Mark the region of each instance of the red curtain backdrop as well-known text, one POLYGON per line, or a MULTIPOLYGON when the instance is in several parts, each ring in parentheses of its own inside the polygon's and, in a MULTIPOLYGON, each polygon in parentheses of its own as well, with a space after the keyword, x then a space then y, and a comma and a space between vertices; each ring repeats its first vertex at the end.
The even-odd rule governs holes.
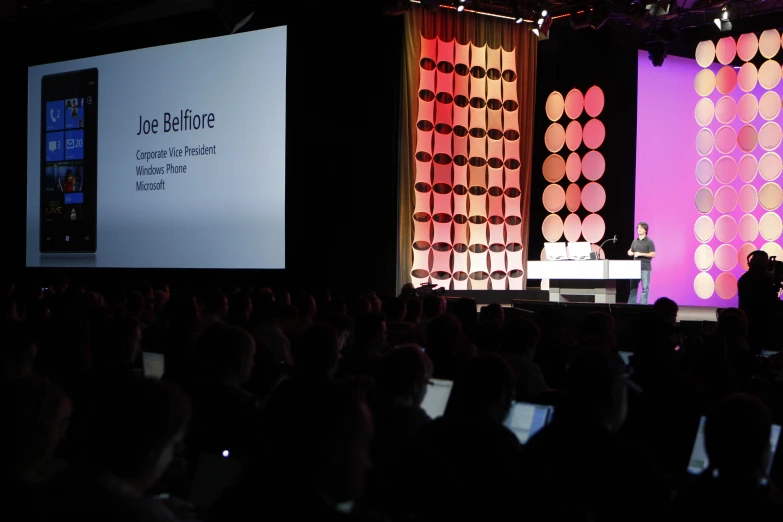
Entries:
POLYGON ((512 20, 442 9, 435 13, 414 4, 406 15, 401 97, 399 252, 397 287, 409 282, 430 282, 449 289, 521 289, 525 288, 532 157, 537 39, 527 23, 517 24, 512 20))

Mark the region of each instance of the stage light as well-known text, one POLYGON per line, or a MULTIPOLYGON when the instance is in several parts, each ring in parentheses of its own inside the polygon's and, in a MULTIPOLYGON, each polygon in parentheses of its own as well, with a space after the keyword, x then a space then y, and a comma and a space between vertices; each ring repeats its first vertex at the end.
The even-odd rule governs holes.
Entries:
POLYGON ((541 15, 542 17, 546 17, 548 14, 548 12, 545 8, 543 11, 542 9, 541 15))
POLYGON ((667 46, 668 48, 667 42, 657 41, 649 43, 648 56, 652 63, 654 67, 661 67, 664 61, 668 54, 667 46))
POLYGON ((522 17, 518 17, 516 20, 517 25, 518 24, 523 22, 523 18, 522 17))
POLYGON ((533 28, 532 31, 537 37, 540 37, 540 32, 538 28, 533 28))

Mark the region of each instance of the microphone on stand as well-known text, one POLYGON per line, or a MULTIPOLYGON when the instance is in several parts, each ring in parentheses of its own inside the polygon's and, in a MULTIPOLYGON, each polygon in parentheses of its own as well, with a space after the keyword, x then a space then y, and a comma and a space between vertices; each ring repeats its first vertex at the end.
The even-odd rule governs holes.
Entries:
MULTIPOLYGON (((611 241, 614 243, 618 242, 617 241, 617 237, 616 234, 613 238, 609 238, 602 242, 600 246, 599 247, 599 252, 602 251, 602 247, 608 242, 611 241)), ((604 260, 605 258, 605 253, 604 255, 604 260)))

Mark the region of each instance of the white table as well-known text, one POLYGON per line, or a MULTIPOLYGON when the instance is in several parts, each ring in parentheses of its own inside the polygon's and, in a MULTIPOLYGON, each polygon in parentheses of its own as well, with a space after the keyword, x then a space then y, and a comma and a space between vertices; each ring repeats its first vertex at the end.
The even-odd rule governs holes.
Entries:
POLYGON ((548 285, 550 302, 568 302, 567 295, 594 295, 596 303, 616 303, 616 280, 626 280, 641 279, 641 260, 561 260, 559 261, 527 261, 527 279, 542 279, 541 289, 548 285))

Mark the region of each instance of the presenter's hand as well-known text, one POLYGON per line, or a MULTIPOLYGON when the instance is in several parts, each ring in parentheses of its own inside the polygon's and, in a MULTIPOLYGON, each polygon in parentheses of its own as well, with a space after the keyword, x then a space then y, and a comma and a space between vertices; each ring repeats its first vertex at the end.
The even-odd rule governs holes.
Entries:
POLYGON ((641 257, 643 257, 643 254, 641 253, 634 252, 634 254, 633 254, 635 259, 641 257))
POLYGON ((631 256, 635 256, 635 252, 633 252, 630 248, 627 253, 627 255, 631 256))

